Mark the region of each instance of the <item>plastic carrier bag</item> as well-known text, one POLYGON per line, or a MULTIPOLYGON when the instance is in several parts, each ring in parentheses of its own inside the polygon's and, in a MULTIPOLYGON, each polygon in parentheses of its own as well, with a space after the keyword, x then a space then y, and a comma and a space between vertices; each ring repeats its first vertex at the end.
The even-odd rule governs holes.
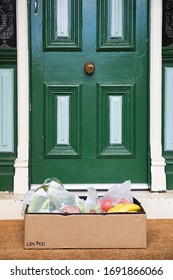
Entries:
POLYGON ((129 204, 129 203, 133 203, 133 197, 131 193, 131 181, 127 180, 129 181, 126 181, 122 184, 120 186, 114 185, 100 198, 99 198, 97 202, 99 205, 101 209, 101 211, 105 212, 112 207, 120 203, 129 204))
POLYGON ((37 188, 33 188, 26 193, 23 200, 22 214, 24 215, 26 208, 28 213, 57 213, 64 212, 63 208, 70 205, 71 206, 79 206, 80 201, 79 197, 71 192, 68 192, 61 183, 60 181, 55 178, 50 178, 45 181, 41 186, 37 188))
POLYGON ((80 212, 83 213, 99 213, 100 211, 100 206, 97 204, 98 196, 96 189, 92 187, 88 187, 87 191, 88 191, 86 200, 81 200, 80 205, 80 212))
POLYGON ((126 181, 122 184, 120 186, 114 185, 101 197, 99 197, 97 192, 94 187, 88 187, 86 199, 81 198, 76 194, 72 192, 67 191, 59 180, 55 178, 48 178, 41 186, 33 188, 26 193, 23 200, 22 215, 27 211, 27 213, 98 213, 107 212, 111 208, 118 204, 128 204, 133 203, 133 197, 131 193, 131 181, 126 181))

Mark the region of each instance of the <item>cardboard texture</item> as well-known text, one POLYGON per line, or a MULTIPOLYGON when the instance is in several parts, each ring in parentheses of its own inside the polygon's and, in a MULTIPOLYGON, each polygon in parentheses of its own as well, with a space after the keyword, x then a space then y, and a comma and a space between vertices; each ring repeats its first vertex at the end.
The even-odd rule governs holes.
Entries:
POLYGON ((146 215, 144 211, 139 213, 122 213, 100 214, 70 214, 66 215, 60 214, 41 214, 43 213, 35 214, 31 214, 25 213, 25 225, 24 248, 27 249, 45 249, 68 248, 141 248, 146 248, 146 215))

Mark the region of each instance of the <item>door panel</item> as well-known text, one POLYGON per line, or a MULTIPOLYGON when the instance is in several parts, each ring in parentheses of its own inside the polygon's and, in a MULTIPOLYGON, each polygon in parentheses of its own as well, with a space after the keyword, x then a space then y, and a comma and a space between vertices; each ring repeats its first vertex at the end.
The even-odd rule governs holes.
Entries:
POLYGON ((135 25, 136 21, 135 12, 136 7, 135 0, 102 0, 97 2, 97 35, 98 33, 97 40, 97 51, 120 51, 125 50, 129 51, 135 49, 135 25))
POLYGON ((147 42, 148 30, 148 6, 146 0, 106 0, 77 1, 45 0, 43 7, 41 1, 38 15, 34 16, 33 7, 34 1, 31 2, 31 101, 32 105, 31 120, 31 183, 40 183, 49 177, 57 177, 64 183, 103 183, 120 182, 129 179, 134 183, 148 183, 148 123, 147 119, 148 85, 147 74, 148 46, 147 42), (93 75, 88 75, 84 70, 85 63, 91 61, 96 66, 93 75))
POLYGON ((44 124, 45 125, 44 144, 45 150, 44 157, 48 159, 55 158, 74 158, 81 158, 81 122, 82 118, 81 109, 82 85, 64 85, 54 84, 44 84, 45 107, 44 124))
POLYGON ((81 50, 82 38, 82 1, 77 0, 45 0, 43 4, 43 42, 45 51, 66 51, 68 50, 73 51, 77 51, 81 50))
POLYGON ((110 85, 112 86, 104 85, 98 85, 98 117, 97 115, 98 121, 98 158, 135 158, 135 112, 134 108, 135 100, 135 85, 123 85, 110 85), (118 100, 118 104, 112 104, 118 100))

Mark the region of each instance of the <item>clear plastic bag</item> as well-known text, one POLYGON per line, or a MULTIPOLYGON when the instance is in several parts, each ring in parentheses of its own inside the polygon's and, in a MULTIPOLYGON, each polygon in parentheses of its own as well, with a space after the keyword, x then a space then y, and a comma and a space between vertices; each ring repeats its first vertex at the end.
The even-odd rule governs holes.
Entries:
POLYGON ((100 211, 100 206, 97 204, 98 196, 96 189, 92 187, 88 187, 87 191, 88 191, 86 200, 81 200, 80 205, 80 209, 81 213, 99 213, 100 211))
POLYGON ((68 192, 57 178, 49 178, 40 186, 38 188, 34 188, 28 191, 25 195, 23 201, 22 214, 23 216, 25 212, 28 205, 27 213, 60 213, 65 206, 73 205, 75 206, 79 206, 80 201, 79 197, 71 192, 68 192))
POLYGON ((133 203, 133 197, 131 193, 131 181, 126 181, 122 184, 120 186, 114 185, 101 197, 99 199, 96 189, 93 187, 89 187, 87 190, 87 196, 86 200, 80 198, 77 194, 67 191, 58 179, 54 178, 49 178, 40 186, 36 188, 33 188, 26 193, 23 200, 22 214, 23 216, 28 206, 27 212, 30 213, 91 213, 95 213, 106 212, 112 207, 120 203, 128 204, 129 203, 133 203))
POLYGON ((117 204, 122 203, 126 204, 131 203, 133 203, 133 197, 131 193, 131 181, 127 180, 129 181, 126 181, 122 184, 120 186, 114 185, 100 198, 98 199, 97 203, 99 204, 102 211, 107 212, 109 209, 117 204))
POLYGON ((55 208, 54 212, 62 212, 63 208, 67 206, 79 206, 80 198, 75 194, 66 190, 63 185, 56 187, 56 185, 55 184, 51 182, 48 189, 48 195, 53 204, 54 204, 55 208))
POLYGON ((31 202, 34 196, 35 190, 33 187, 31 190, 30 190, 26 193, 25 194, 23 198, 23 201, 21 214, 24 215, 25 212, 27 207, 31 202))
POLYGON ((32 199, 30 203, 29 204, 28 209, 28 213, 43 212, 48 212, 49 206, 49 200, 47 194, 44 189, 37 189, 39 190, 35 191, 32 199))

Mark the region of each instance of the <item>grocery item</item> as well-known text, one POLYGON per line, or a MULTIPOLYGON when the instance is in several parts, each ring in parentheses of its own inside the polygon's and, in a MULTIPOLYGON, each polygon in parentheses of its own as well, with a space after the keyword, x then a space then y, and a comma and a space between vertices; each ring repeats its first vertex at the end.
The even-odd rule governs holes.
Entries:
POLYGON ((108 198, 104 200, 101 202, 101 209, 106 212, 111 208, 112 208, 114 204, 114 200, 110 198, 108 198))
POLYGON ((110 209, 109 211, 108 209, 108 213, 119 212, 138 212, 142 210, 142 208, 138 205, 134 203, 128 204, 121 203, 119 204, 118 204, 110 209))
POLYGON ((39 212, 46 209, 48 204, 48 198, 45 197, 40 195, 37 195, 33 197, 32 202, 28 207, 28 213, 32 213, 39 212))
POLYGON ((64 206, 66 207, 62 208, 61 213, 80 213, 80 208, 78 206, 72 205, 67 205, 69 206, 64 206))
POLYGON ((28 191, 24 197, 23 204, 23 215, 27 208, 27 213, 62 213, 66 214, 75 213, 105 213, 128 212, 137 212, 143 210, 140 206, 134 203, 132 195, 130 191, 131 185, 130 181, 125 181, 122 185, 118 186, 114 185, 99 198, 98 193, 94 187, 88 187, 86 197, 81 197, 77 194, 66 190, 62 183, 56 178, 49 178, 40 186, 32 189, 28 191))
POLYGON ((22 215, 27 210, 28 213, 60 213, 62 209, 66 206, 72 205, 79 206, 80 200, 79 196, 71 192, 67 191, 59 180, 55 178, 50 178, 45 181, 42 185, 36 188, 33 188, 26 193, 23 200, 23 204, 22 215))
POLYGON ((120 186, 114 185, 109 189, 108 190, 103 196, 99 198, 97 202, 100 206, 101 210, 104 212, 106 212, 114 206, 120 203, 128 204, 129 203, 133 203, 133 197, 131 193, 131 183, 128 179, 128 181, 126 181, 122 184, 120 186))
POLYGON ((124 203, 120 203, 111 208, 107 211, 109 213, 118 212, 118 211, 121 207, 125 205, 124 203))
POLYGON ((119 208, 118 212, 123 212, 136 211, 140 211, 143 209, 138 205, 133 203, 131 204, 127 204, 123 206, 120 208, 119 208))

